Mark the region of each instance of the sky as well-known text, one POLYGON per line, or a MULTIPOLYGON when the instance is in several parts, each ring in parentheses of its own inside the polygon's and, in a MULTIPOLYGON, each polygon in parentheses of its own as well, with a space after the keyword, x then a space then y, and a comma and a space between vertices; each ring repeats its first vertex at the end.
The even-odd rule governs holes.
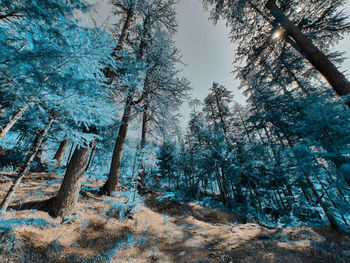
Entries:
MULTIPOLYGON (((177 35, 175 37, 177 48, 182 49, 183 60, 187 65, 183 70, 183 74, 191 83, 192 89, 191 94, 193 98, 203 99, 207 94, 209 89, 214 81, 226 86, 233 94, 235 100, 241 103, 245 100, 240 90, 238 90, 239 83, 231 72, 234 68, 233 64, 235 45, 228 40, 229 30, 222 21, 215 26, 212 22, 208 20, 209 16, 208 12, 204 11, 200 0, 180 0, 177 7, 179 27, 177 35)), ((96 13, 92 16, 95 18, 98 25, 103 23, 111 13, 107 0, 98 1, 99 4, 96 13)), ((342 51, 346 51, 345 56, 350 58, 350 36, 348 36, 336 46, 342 51)), ((183 116, 181 123, 185 126, 189 118, 190 109, 187 103, 180 109, 183 116)), ((350 59, 346 59, 340 70, 345 71, 350 80, 350 59)), ((350 1, 346 6, 346 12, 350 15, 350 1)), ((109 24, 113 23, 113 16, 109 20, 109 24)))

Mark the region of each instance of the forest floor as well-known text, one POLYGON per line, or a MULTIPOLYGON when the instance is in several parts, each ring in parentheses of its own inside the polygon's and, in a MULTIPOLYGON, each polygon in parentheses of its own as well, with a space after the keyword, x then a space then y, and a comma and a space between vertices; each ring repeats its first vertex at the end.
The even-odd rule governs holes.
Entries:
MULTIPOLYGON (((60 218, 56 219, 49 216, 47 212, 40 211, 40 202, 54 196, 60 186, 61 178, 54 174, 31 174, 24 179, 16 195, 16 200, 9 212, 0 217, 0 262, 52 262, 56 263, 71 262, 114 262, 121 263, 128 262, 139 263, 143 262, 210 263, 231 262, 254 263, 281 262, 285 263, 350 262, 350 237, 336 232, 327 227, 275 228, 269 228, 253 223, 238 223, 251 221, 220 210, 205 208, 195 203, 183 203, 156 199, 161 193, 146 191, 143 196, 143 204, 138 205, 137 212, 131 217, 121 221, 116 214, 110 213, 113 202, 123 202, 123 196, 110 197, 97 196, 87 191, 82 191, 76 214, 62 223, 60 218)), ((0 175, 0 199, 2 199, 10 186, 14 174, 0 175)), ((102 182, 92 182, 88 187, 98 187, 102 182)))

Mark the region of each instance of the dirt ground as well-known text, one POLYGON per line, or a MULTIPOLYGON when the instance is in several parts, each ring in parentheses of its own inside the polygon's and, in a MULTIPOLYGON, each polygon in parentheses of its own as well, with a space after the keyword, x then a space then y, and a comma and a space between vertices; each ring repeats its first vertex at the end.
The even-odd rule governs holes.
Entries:
MULTIPOLYGON (((208 263, 239 263, 278 263, 321 263, 350 262, 350 237, 336 232, 328 227, 276 228, 268 228, 255 223, 251 220, 221 211, 202 207, 194 203, 182 203, 171 201, 157 201, 157 193, 149 191, 144 193, 144 205, 139 205, 133 217, 122 220, 108 214, 110 203, 114 201, 124 201, 123 197, 108 198, 104 196, 98 196, 83 190, 75 215, 62 223, 60 218, 55 219, 50 217, 47 212, 40 211, 40 200, 45 200, 55 195, 60 185, 60 177, 54 174, 31 174, 26 177, 17 193, 11 210, 0 218, 0 262, 84 262, 88 263, 92 262, 141 263, 145 262, 208 263)), ((13 179, 14 174, 0 175, 0 198, 3 198, 13 179)), ((93 182, 89 187, 96 187, 102 182, 93 182)))

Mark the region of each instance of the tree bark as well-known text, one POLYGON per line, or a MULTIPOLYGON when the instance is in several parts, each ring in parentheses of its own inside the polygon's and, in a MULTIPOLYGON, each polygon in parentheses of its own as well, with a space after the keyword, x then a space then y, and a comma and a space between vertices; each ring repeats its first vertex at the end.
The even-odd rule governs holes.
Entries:
POLYGON ((65 152, 68 145, 68 141, 67 139, 61 142, 57 151, 53 159, 56 160, 56 164, 59 165, 60 165, 61 162, 65 152))
POLYGON ((104 193, 108 195, 112 195, 112 192, 116 191, 119 181, 120 169, 123 151, 127 134, 129 123, 131 110, 131 106, 132 96, 129 96, 127 100, 122 119, 115 145, 112 158, 109 175, 107 180, 100 190, 104 193))
POLYGON ((39 132, 34 141, 32 145, 32 151, 28 158, 26 162, 20 169, 18 175, 1 204, 1 208, 0 210, 5 213, 13 197, 15 192, 24 176, 25 176, 30 166, 38 152, 43 141, 50 127, 54 120, 54 118, 50 120, 50 121, 46 127, 46 128, 39 132))
POLYGON ((42 163, 42 155, 44 151, 45 145, 46 147, 47 140, 48 139, 44 138, 37 153, 35 157, 35 160, 40 163, 42 163))
POLYGON ((123 26, 120 36, 118 40, 118 42, 117 46, 115 50, 115 55, 117 55, 116 53, 122 50, 128 33, 130 26, 134 15, 134 11, 132 6, 127 12, 126 14, 126 18, 124 23, 123 26))
POLYGON ((67 161, 66 165, 67 167, 71 159, 72 154, 74 147, 74 143, 73 143, 70 149, 67 161))
POLYGON ((139 183, 140 187, 144 187, 145 185, 145 175, 146 173, 144 164, 142 158, 143 160, 144 153, 143 153, 146 143, 147 126, 148 118, 147 111, 148 107, 146 105, 143 113, 142 128, 141 140, 140 149, 140 168, 141 170, 139 176, 139 183))
POLYGON ((26 105, 18 110, 18 111, 12 118, 9 122, 10 123, 6 124, 2 129, 0 126, 0 140, 2 140, 8 132, 13 126, 22 116, 23 114, 29 106, 29 104, 26 104, 26 105))
POLYGON ((269 0, 266 5, 266 7, 270 12, 273 17, 277 19, 277 20, 285 31, 287 35, 291 37, 296 43, 299 47, 301 52, 308 60, 324 77, 329 83, 335 91, 339 96, 344 96, 350 93, 350 82, 346 78, 329 59, 321 50, 317 48, 309 38, 299 30, 277 6, 275 3, 275 0, 269 0))
POLYGON ((222 176, 220 173, 219 167, 216 164, 215 171, 217 179, 218 186, 220 194, 221 199, 224 206, 227 206, 228 204, 227 196, 225 190, 225 189, 223 185, 224 184, 222 176))
POLYGON ((68 216, 74 211, 79 195, 84 174, 91 149, 91 145, 89 146, 77 146, 69 163, 63 181, 59 190, 54 200, 51 212, 55 218, 59 216, 63 217, 68 216))
POLYGON ((89 171, 87 170, 92 166, 95 155, 96 147, 96 145, 94 145, 91 151, 87 165, 85 171, 89 171))

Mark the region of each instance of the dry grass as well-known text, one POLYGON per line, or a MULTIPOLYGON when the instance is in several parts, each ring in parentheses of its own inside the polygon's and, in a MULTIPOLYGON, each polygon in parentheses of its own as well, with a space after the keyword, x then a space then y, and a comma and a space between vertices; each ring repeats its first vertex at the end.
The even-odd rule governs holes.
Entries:
MULTIPOLYGON (((226 213, 220 210, 204 208, 194 203, 185 204, 176 202, 159 202, 154 199, 160 193, 148 192, 145 196, 145 206, 140 205, 137 212, 132 218, 121 221, 116 218, 109 218, 105 215, 110 203, 104 202, 105 196, 97 196, 85 191, 79 201, 76 215, 71 221, 61 224, 60 219, 51 218, 46 212, 35 210, 10 210, 2 220, 20 219, 36 219, 40 218, 47 222, 46 226, 24 224, 16 227, 13 233, 0 232, 0 237, 3 247, 10 250, 10 254, 3 253, 0 257, 0 262, 114 262, 118 263, 129 262, 137 263, 150 262, 203 263, 232 262, 254 263, 275 262, 291 263, 314 262, 350 262, 350 239, 327 228, 314 228, 310 227, 281 229, 269 229, 254 223, 249 219, 226 213), (12 248, 8 246, 11 237, 16 239, 16 243, 12 248), (232 224, 236 221, 251 223, 232 224)), ((26 208, 25 204, 34 200, 44 200, 53 196, 59 188, 60 181, 58 176, 53 174, 31 174, 24 181, 16 196, 16 200, 14 204, 16 208, 26 208)), ((4 196, 10 185, 10 180, 14 175, 0 176, 0 199, 4 196)), ((121 197, 111 198, 111 200, 124 201, 121 197)))

